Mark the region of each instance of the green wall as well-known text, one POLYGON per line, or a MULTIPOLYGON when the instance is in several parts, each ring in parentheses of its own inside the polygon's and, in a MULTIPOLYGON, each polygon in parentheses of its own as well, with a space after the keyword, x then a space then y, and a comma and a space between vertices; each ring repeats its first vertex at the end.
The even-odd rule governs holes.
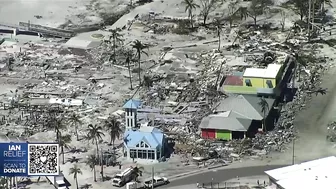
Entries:
POLYGON ((232 136, 231 131, 223 130, 216 130, 216 139, 231 140, 232 138, 232 136))

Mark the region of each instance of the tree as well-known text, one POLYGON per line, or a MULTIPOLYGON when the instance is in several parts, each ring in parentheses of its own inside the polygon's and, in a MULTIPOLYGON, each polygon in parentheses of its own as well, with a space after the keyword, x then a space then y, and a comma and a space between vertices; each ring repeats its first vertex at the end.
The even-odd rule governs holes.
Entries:
POLYGON ((78 182, 78 174, 82 174, 82 173, 81 169, 76 165, 78 164, 74 164, 74 166, 69 169, 69 175, 72 175, 73 173, 76 184, 76 188, 79 189, 78 182))
POLYGON ((145 75, 143 79, 143 84, 146 88, 147 86, 147 90, 148 89, 153 86, 153 81, 150 76, 146 75, 145 75))
POLYGON ((294 12, 300 16, 300 20, 303 21, 303 18, 307 16, 308 14, 308 6, 309 8, 308 0, 292 0, 288 3, 290 3, 294 5, 294 12))
POLYGON ((263 8, 261 4, 261 0, 252 0, 247 12, 249 17, 251 17, 254 21, 254 25, 256 28, 257 24, 257 16, 261 15, 263 12, 263 8))
POLYGON ((218 40, 218 51, 220 51, 221 45, 221 34, 223 25, 219 19, 215 19, 214 22, 214 24, 216 28, 218 40))
POLYGON ((201 10, 200 14, 203 18, 203 25, 206 25, 206 22, 208 17, 210 13, 216 10, 218 2, 218 0, 201 0, 201 10))
POLYGON ((132 51, 127 51, 126 56, 126 61, 128 69, 130 82, 130 89, 133 90, 132 81, 132 75, 130 67, 130 63, 133 56, 132 51))
POLYGON ((133 176, 132 176, 135 182, 139 181, 138 180, 138 178, 140 175, 141 177, 144 170, 144 167, 140 166, 137 166, 133 168, 132 173, 133 176))
POLYGON ((261 110, 261 111, 263 114, 263 130, 266 130, 266 117, 269 110, 269 105, 267 101, 264 97, 261 97, 259 102, 258 105, 260 106, 261 110))
POLYGON ((137 53, 136 54, 138 58, 138 67, 139 71, 138 69, 139 82, 139 86, 141 86, 141 55, 142 53, 148 56, 148 53, 143 50, 149 47, 141 42, 142 41, 137 40, 133 42, 132 47, 132 48, 136 50, 137 53))
POLYGON ((190 20, 191 28, 193 28, 193 11, 197 9, 198 8, 200 8, 200 6, 193 1, 195 0, 185 0, 181 3, 185 6, 185 12, 189 13, 188 14, 188 16, 190 20))
POLYGON ((59 139, 59 145, 61 149, 62 159, 62 163, 65 164, 64 149, 64 148, 68 148, 70 146, 68 145, 71 141, 71 135, 67 134, 68 135, 61 135, 59 139))
POLYGON ((56 141, 59 141, 59 139, 61 135, 61 129, 64 129, 65 127, 64 123, 63 122, 62 118, 49 118, 51 119, 50 123, 53 125, 50 125, 54 128, 56 135, 56 141))
POLYGON ((238 1, 234 2, 230 2, 228 6, 228 13, 226 17, 225 16, 225 20, 229 22, 230 29, 232 27, 233 23, 233 22, 236 18, 237 12, 239 12, 239 8, 237 11, 237 5, 238 1))
POLYGON ((88 164, 91 169, 91 171, 93 171, 94 182, 97 182, 96 174, 96 170, 95 166, 97 165, 99 161, 95 154, 92 154, 88 156, 86 162, 87 166, 88 164))
POLYGON ((75 127, 75 130, 76 140, 79 141, 78 129, 78 125, 81 125, 82 123, 82 121, 81 121, 79 116, 75 113, 74 113, 70 116, 69 121, 69 123, 70 125, 75 127))
POLYGON ((87 130, 86 128, 87 134, 87 139, 88 141, 92 141, 92 143, 96 145, 97 154, 98 160, 99 158, 99 140, 102 140, 102 136, 106 136, 105 135, 103 132, 103 128, 101 126, 89 124, 87 130))
POLYGON ((236 13, 237 14, 239 14, 240 18, 240 20, 246 20, 249 14, 248 15, 248 11, 247 7, 239 7, 236 13))
POLYGON ((105 121, 104 126, 108 131, 110 136, 110 144, 112 144, 114 149, 114 143, 117 138, 121 135, 122 131, 120 127, 120 122, 115 118, 117 117, 110 117, 105 121))
POLYGON ((111 32, 110 38, 109 41, 113 40, 112 41, 113 49, 113 62, 116 63, 116 54, 117 44, 121 42, 122 42, 122 36, 124 36, 120 33, 121 29, 119 28, 115 28, 117 29, 112 29, 108 31, 111 32))

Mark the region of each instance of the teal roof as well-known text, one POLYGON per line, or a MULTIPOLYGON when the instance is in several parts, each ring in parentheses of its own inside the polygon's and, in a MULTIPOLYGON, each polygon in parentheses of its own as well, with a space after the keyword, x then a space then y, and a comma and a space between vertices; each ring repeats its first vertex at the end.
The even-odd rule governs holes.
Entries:
POLYGON ((141 100, 137 99, 132 99, 128 100, 124 105, 123 108, 126 109, 138 109, 142 104, 141 100))

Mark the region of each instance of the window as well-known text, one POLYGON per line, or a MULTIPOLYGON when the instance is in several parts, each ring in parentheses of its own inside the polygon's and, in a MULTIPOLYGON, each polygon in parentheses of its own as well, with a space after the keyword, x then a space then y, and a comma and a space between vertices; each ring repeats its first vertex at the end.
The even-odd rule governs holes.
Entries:
POLYGON ((145 148, 150 148, 150 146, 146 143, 143 141, 142 141, 137 145, 136 146, 136 147, 145 148))
POLYGON ((133 127, 133 120, 130 120, 130 127, 133 127))
POLYGON ((133 110, 130 110, 129 115, 130 116, 134 115, 133 114, 133 110))
POLYGON ((138 150, 138 158, 143 159, 147 159, 147 150, 138 150))
POLYGON ((131 149, 130 150, 130 157, 133 158, 137 158, 137 150, 131 149))
POLYGON ((268 88, 273 88, 273 85, 271 80, 266 80, 266 85, 267 83, 268 88))
POLYGON ((129 116, 129 110, 127 108, 126 112, 126 115, 129 116))
POLYGON ((250 79, 245 79, 245 82, 246 86, 252 87, 252 84, 250 79))
POLYGON ((127 123, 126 126, 129 127, 129 119, 127 119, 127 123))
POLYGON ((148 150, 148 159, 155 159, 155 151, 153 150, 148 150))

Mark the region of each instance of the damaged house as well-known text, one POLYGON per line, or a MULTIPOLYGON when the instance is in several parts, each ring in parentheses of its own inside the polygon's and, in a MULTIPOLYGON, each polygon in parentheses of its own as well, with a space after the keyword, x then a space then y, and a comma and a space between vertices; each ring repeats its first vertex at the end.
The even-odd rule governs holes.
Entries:
POLYGON ((247 137, 253 137, 256 133, 264 128, 264 130, 269 130, 273 129, 274 125, 274 117, 275 112, 273 108, 274 100, 275 99, 265 98, 268 107, 262 108, 260 104, 260 98, 256 96, 248 95, 239 95, 237 96, 230 96, 227 98, 220 101, 216 109, 214 114, 208 116, 203 118, 200 125, 201 132, 202 138, 210 138, 224 140, 229 140, 242 138, 247 137), (263 121, 265 118, 266 124, 263 128, 263 121))
POLYGON ((279 85, 281 81, 284 69, 284 66, 281 64, 270 64, 265 68, 246 68, 244 72, 240 74, 231 75, 226 77, 223 84, 223 89, 225 93, 242 94, 246 94, 262 96, 276 96, 280 95, 280 89, 279 85))

